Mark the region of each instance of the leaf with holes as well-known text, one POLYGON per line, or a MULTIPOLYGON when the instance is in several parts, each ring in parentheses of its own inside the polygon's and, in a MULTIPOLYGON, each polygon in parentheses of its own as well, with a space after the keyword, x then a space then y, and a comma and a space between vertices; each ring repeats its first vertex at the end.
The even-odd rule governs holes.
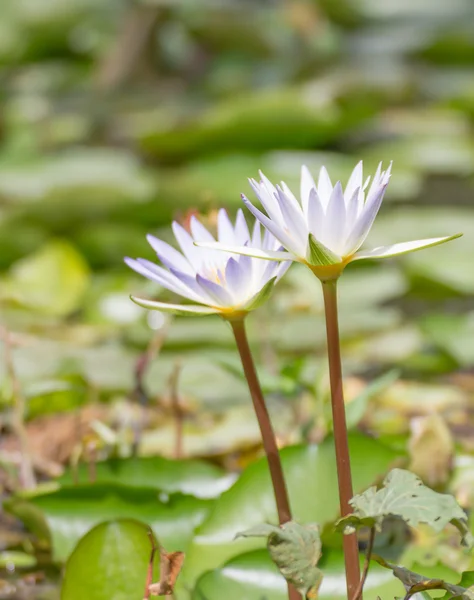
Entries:
POLYGON ((322 573, 317 564, 321 556, 321 545, 319 527, 315 524, 301 525, 291 520, 280 527, 267 524, 262 524, 236 535, 236 537, 267 537, 267 547, 272 559, 286 580, 295 586, 298 591, 305 597, 315 598, 322 581, 322 573))
POLYGON ((452 523, 461 533, 463 546, 473 547, 473 540, 467 525, 467 515, 458 504, 453 496, 436 492, 425 486, 416 475, 408 471, 400 469, 394 469, 387 476, 380 491, 375 487, 371 487, 363 493, 354 497, 351 501, 354 513, 338 521, 337 528, 347 533, 353 532, 357 528, 364 526, 375 526, 379 529, 384 517, 390 515, 399 516, 409 525, 415 527, 422 523, 427 524, 433 528, 436 532, 440 532, 448 523, 452 523))

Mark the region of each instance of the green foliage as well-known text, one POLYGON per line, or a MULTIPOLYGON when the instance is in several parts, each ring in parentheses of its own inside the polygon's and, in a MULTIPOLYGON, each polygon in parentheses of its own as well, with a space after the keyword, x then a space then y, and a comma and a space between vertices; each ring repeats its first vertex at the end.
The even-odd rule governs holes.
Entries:
MULTIPOLYGON (((95 482, 103 484, 126 484, 127 486, 140 488, 149 487, 168 494, 179 492, 201 498, 213 498, 229 487, 233 478, 218 467, 207 462, 196 460, 172 460, 157 456, 153 457, 114 458, 99 462, 95 466, 95 482)), ((69 469, 56 481, 63 486, 71 486, 74 482, 83 483, 88 481, 90 474, 90 468, 82 462, 77 469, 69 469)))
MULTIPOLYGON (((114 0, 2 0, 0 26, 0 213, 1 322, 12 331, 14 368, 25 399, 31 451, 39 469, 55 469, 84 443, 79 427, 75 439, 63 440, 62 419, 100 415, 91 428, 108 427, 118 439, 114 452, 130 453, 138 421, 143 425, 137 457, 98 462, 95 485, 89 484, 88 467, 79 465, 77 488, 69 468, 52 491, 7 497, 18 481, 16 438, 8 434, 12 416, 11 383, 0 360, 2 441, 0 486, 7 505, 25 526, 2 532, 2 558, 17 568, 9 577, 16 596, 54 597, 55 589, 43 594, 39 583, 25 591, 22 572, 36 560, 51 581, 43 550, 49 546, 60 564, 83 533, 105 518, 131 517, 150 524, 176 550, 190 546, 178 600, 192 594, 199 600, 285 599, 285 581, 263 551, 240 554, 261 546, 261 539, 231 540, 237 531, 276 519, 268 474, 260 455, 259 434, 240 369, 238 380, 219 365, 237 365, 231 332, 217 318, 176 318, 165 333, 161 351, 142 381, 150 403, 141 411, 132 400, 137 359, 149 344, 156 322, 128 299, 130 294, 174 303, 177 298, 126 269, 122 256, 156 258, 144 239, 148 232, 174 243, 168 225, 173 218, 186 222, 188 210, 210 211, 222 205, 234 213, 259 168, 274 181, 284 180, 297 195, 302 162, 316 175, 323 163, 342 182, 359 159, 372 174, 380 160, 394 160, 393 177, 368 242, 374 246, 463 230, 465 236, 455 243, 383 264, 349 265, 339 289, 348 424, 368 434, 354 433, 351 439, 356 494, 380 479, 413 445, 420 417, 436 413, 456 439, 455 455, 447 461, 441 492, 451 492, 469 509, 474 503, 470 432, 474 273, 472 268, 474 144, 472 136, 474 97, 468 74, 473 55, 473 4, 468 0, 326 0, 279 3, 176 0, 121 2, 114 0), (154 455, 172 456, 176 427, 168 407, 170 374, 178 360, 184 366, 178 389, 185 409, 184 436, 186 457, 210 457, 224 469, 191 460, 171 462, 154 455)), ((309 270, 293 265, 264 308, 249 317, 249 332, 281 446, 312 439, 324 442, 282 450, 296 518, 301 522, 321 521, 323 545, 321 598, 346 598, 340 535, 332 531, 338 507, 330 425, 321 296, 318 283, 309 270)), ((133 573, 133 545, 120 526, 123 549, 112 546, 114 528, 104 527, 102 540, 92 536, 73 587, 79 598, 116 597, 113 578, 100 580, 95 560, 113 568, 119 587, 142 598, 148 540, 137 542, 142 562, 133 573)), ((408 557, 429 555, 444 580, 445 563, 469 569, 468 559, 442 535, 432 544, 421 534, 408 539, 402 521, 377 534, 376 551, 392 557, 404 547, 403 564, 417 572, 408 557)), ((373 564, 367 582, 364 599, 403 597, 403 585, 389 570, 373 564)))
POLYGON ((170 495, 164 492, 160 494, 156 488, 135 487, 114 483, 80 484, 76 486, 63 486, 56 491, 31 493, 27 500, 13 496, 5 504, 5 510, 23 519, 26 512, 28 516, 27 526, 33 531, 41 530, 43 538, 50 538, 51 542, 52 557, 55 562, 63 562, 68 558, 79 539, 103 520, 128 518, 138 520, 150 526, 168 550, 185 550, 192 538, 194 530, 205 519, 211 507, 211 502, 177 493, 170 495), (44 534, 46 524, 48 535, 44 534))
MULTIPOLYGON (((256 550, 233 558, 222 566, 214 569, 203 574, 199 579, 192 595, 192 600, 218 600, 224 597, 228 600, 240 600, 244 597, 248 600, 260 600, 265 597, 274 600, 285 600, 288 596, 286 582, 269 556, 268 550, 256 550)), ((325 550, 319 565, 324 575, 318 595, 319 600, 347 600, 343 552, 339 551, 331 551, 325 550)), ((364 588, 364 596, 371 600, 375 600, 378 595, 387 599, 403 596, 404 588, 400 581, 393 577, 392 573, 376 564, 372 564, 364 588)))
POLYGON ((11 276, 7 283, 6 294, 21 305, 34 311, 57 317, 65 316, 78 309, 82 301, 89 282, 89 270, 84 260, 72 245, 65 241, 51 241, 31 256, 23 258, 12 267, 11 276))
POLYGON ((236 537, 267 537, 267 548, 272 559, 285 579, 295 587, 303 597, 316 597, 323 578, 323 574, 317 565, 321 555, 321 544, 319 528, 316 524, 302 525, 291 521, 279 527, 265 524, 254 527, 244 532, 238 533, 236 537))
POLYGON ((462 536, 462 543, 471 548, 474 542, 468 528, 467 515, 452 496, 448 494, 441 494, 423 485, 422 481, 414 474, 408 471, 400 469, 393 469, 386 477, 380 490, 375 487, 371 487, 363 493, 354 497, 351 502, 354 513, 339 520, 338 525, 339 529, 349 533, 353 532, 355 528, 376 526, 380 530, 383 519, 389 515, 398 516, 411 526, 415 527, 421 524, 427 524, 438 533, 449 523, 457 527, 462 536))
POLYGON ((81 600, 86 597, 91 600, 104 600, 108 598, 116 600, 142 600, 144 593, 147 569, 152 545, 148 536, 149 529, 142 523, 127 519, 104 521, 82 538, 67 562, 61 593, 61 600, 81 600))
MULTIPOLYGON (((270 478, 266 459, 262 458, 248 467, 240 476, 234 485, 218 499, 212 511, 197 531, 194 539, 188 550, 182 578, 191 586, 200 574, 242 553, 262 546, 262 542, 254 539, 232 541, 236 534, 245 529, 249 529, 263 522, 276 523, 277 518, 270 478)), ((338 515, 338 491, 333 438, 328 438, 319 445, 297 446, 282 449, 281 456, 292 508, 294 519, 301 523, 317 522, 322 525, 335 520, 338 515), (324 494, 319 493, 324 484, 324 494)), ((360 434, 351 434, 349 441, 353 466, 354 489, 361 490, 379 478, 396 458, 397 453, 377 441, 360 434)))

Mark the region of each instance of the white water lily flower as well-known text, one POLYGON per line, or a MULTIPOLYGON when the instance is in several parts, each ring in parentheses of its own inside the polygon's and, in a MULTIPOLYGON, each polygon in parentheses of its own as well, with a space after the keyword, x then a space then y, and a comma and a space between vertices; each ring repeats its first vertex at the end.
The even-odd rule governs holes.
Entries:
POLYGON ((322 280, 336 279, 349 262, 366 258, 374 259, 390 257, 443 243, 461 235, 418 240, 379 247, 366 251, 359 251, 369 232, 381 205, 390 177, 391 166, 383 172, 381 162, 372 180, 369 176, 364 183, 362 160, 353 171, 345 188, 338 181, 334 186, 325 167, 321 168, 317 185, 307 167, 302 166, 300 197, 299 201, 285 183, 275 186, 260 172, 261 182, 250 179, 250 183, 267 214, 260 211, 243 195, 243 201, 252 213, 280 242, 287 251, 286 256, 280 252, 274 253, 251 248, 233 247, 228 244, 213 244, 214 248, 269 260, 291 260, 306 264, 322 280))
MULTIPOLYGON (((288 268, 290 262, 266 262, 247 256, 242 256, 195 246, 200 242, 213 244, 216 240, 194 215, 190 222, 191 234, 175 221, 172 225, 173 231, 182 252, 150 234, 147 239, 163 265, 163 267, 145 259, 137 259, 125 258, 126 264, 149 279, 195 303, 194 305, 164 303, 131 296, 134 302, 146 308, 185 315, 198 315, 219 314, 227 318, 238 318, 261 305, 270 295, 276 282, 288 268)), ((263 252, 273 252, 282 246, 267 229, 262 238, 260 224, 257 220, 251 234, 245 220, 242 210, 238 211, 234 226, 230 220, 225 210, 221 209, 218 214, 218 239, 220 243, 233 246, 253 247, 263 252)))

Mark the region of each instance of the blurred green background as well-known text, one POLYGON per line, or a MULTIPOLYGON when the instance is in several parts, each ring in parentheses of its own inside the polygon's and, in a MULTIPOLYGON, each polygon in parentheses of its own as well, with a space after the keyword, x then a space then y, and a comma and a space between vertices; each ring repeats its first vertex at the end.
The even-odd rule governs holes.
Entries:
MULTIPOLYGON (((380 161, 394 161, 391 184, 368 243, 376 245, 463 232, 461 240, 395 260, 349 267, 341 283, 341 326, 347 383, 351 425, 391 443, 402 454, 407 452, 427 482, 472 497, 471 488, 451 483, 453 470, 474 448, 472 405, 474 346, 474 207, 474 5, 471 0, 135 0, 2 0, 0 10, 0 320, 10 332, 15 374, 26 400, 26 419, 32 451, 52 468, 38 467, 43 479, 86 449, 91 438, 99 456, 128 455, 138 438, 139 453, 175 456, 175 438, 170 398, 174 373, 180 367, 179 390, 186 411, 184 450, 187 456, 210 457, 231 471, 252 461, 258 451, 258 432, 239 371, 230 331, 217 319, 176 319, 171 323, 159 314, 150 315, 129 301, 130 292, 169 300, 172 295, 126 269, 124 255, 153 258, 144 236, 152 232, 170 241, 170 219, 186 220, 191 211, 202 210, 211 226, 220 205, 234 212, 257 169, 297 190, 302 162, 316 173, 324 163, 334 179, 345 178, 361 158, 369 175, 380 161), (164 347, 145 374, 146 409, 135 375, 137 359, 152 341, 151 352, 164 347), (443 461, 432 468, 429 453, 419 459, 419 439, 444 447, 443 461)), ((250 317, 251 338, 282 443, 322 440, 330 428, 320 289, 310 273, 293 266, 268 305, 250 317)), ((12 479, 10 453, 16 449, 12 427, 14 395, 7 361, 1 360, 1 462, 12 479)), ((5 492, 11 491, 11 480, 0 478, 5 492)))

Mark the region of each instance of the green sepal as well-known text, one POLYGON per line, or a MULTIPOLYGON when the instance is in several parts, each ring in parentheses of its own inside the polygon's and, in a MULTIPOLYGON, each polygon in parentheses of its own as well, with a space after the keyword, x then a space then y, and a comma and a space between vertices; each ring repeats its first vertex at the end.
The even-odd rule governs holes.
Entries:
POLYGON ((250 311, 256 309, 266 302, 269 298, 273 290, 277 277, 273 277, 263 286, 261 290, 254 295, 249 301, 245 307, 244 311, 250 311))
POLYGON ((315 266, 328 266, 340 263, 342 262, 341 257, 334 253, 321 243, 317 241, 313 234, 310 233, 308 237, 308 249, 306 258, 309 264, 315 266))

